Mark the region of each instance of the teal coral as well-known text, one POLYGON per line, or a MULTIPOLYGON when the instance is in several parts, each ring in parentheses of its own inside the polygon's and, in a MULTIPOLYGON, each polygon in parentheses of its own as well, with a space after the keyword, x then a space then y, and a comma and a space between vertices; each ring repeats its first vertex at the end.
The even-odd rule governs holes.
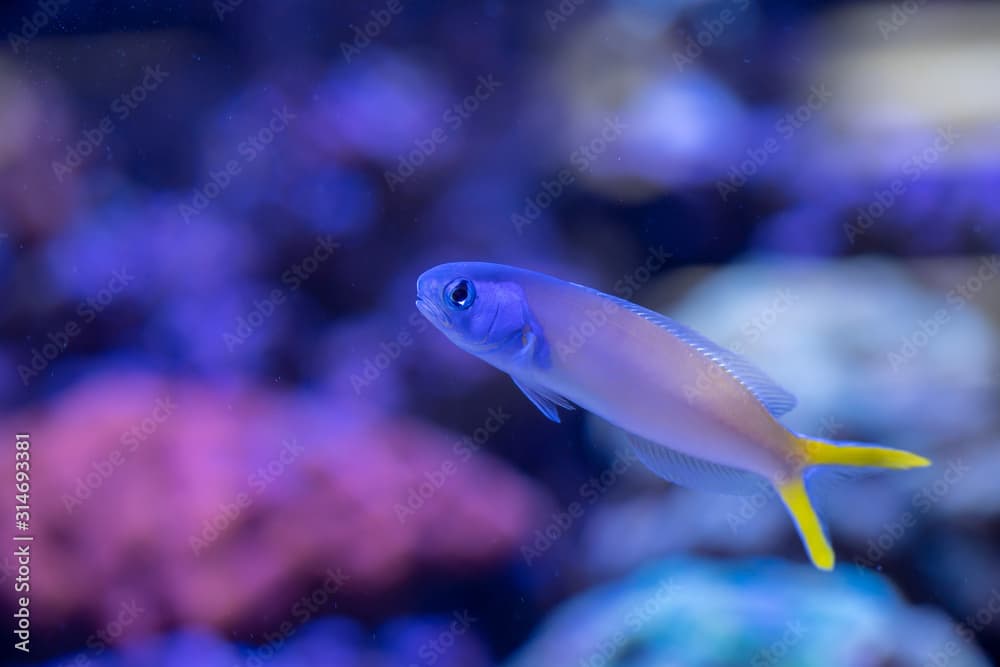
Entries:
POLYGON ((578 667, 620 667, 724 665, 852 666, 887 665, 898 667, 944 664, 954 667, 975 667, 989 665, 976 644, 959 636, 953 623, 940 612, 909 605, 880 574, 848 566, 826 575, 806 566, 771 560, 728 563, 671 558, 619 581, 581 594, 555 610, 533 639, 507 663, 507 667, 558 665, 578 667))

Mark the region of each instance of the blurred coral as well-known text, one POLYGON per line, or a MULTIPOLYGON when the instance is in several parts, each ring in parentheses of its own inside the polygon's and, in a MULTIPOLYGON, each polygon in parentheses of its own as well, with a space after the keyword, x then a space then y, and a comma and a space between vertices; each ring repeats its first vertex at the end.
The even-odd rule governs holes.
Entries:
POLYGON ((685 559, 651 565, 621 581, 588 591, 560 605, 506 667, 566 664, 597 664, 613 667, 629 665, 835 665, 851 667, 885 664, 914 667, 930 664, 946 664, 958 667, 977 667, 990 665, 976 644, 972 626, 954 624, 941 613, 908 605, 881 575, 851 571, 824 574, 807 567, 766 560, 733 565, 685 559))
POLYGON ((32 592, 43 624, 84 617, 95 627, 112 621, 122 605, 134 601, 143 610, 129 631, 192 624, 223 629, 263 629, 314 585, 335 575, 339 609, 347 599, 357 609, 378 609, 387 596, 427 569, 475 570, 502 561, 516 549, 547 504, 533 484, 481 450, 463 457, 457 438, 408 418, 394 418, 309 397, 132 374, 111 373, 77 384, 45 405, 2 417, 4 428, 30 431, 34 446, 32 509, 37 548, 32 592))

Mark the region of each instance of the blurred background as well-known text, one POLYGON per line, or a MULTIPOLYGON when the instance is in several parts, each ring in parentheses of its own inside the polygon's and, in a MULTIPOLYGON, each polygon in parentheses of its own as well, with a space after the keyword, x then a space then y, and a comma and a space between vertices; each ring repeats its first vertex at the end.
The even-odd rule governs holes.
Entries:
POLYGON ((233 0, 149 2, 37 0, 4 3, 0 16, 0 277, 8 288, 0 316, 0 426, 7 534, 32 535, 30 573, 21 572, 13 541, 0 551, 5 663, 61 666, 164 665, 522 666, 809 665, 988 665, 1000 652, 1000 337, 1000 6, 993 2, 601 1, 362 2, 233 0), (824 510, 840 562, 832 575, 811 569, 789 519, 770 494, 725 498, 672 487, 617 450, 607 428, 578 411, 549 423, 502 374, 457 349, 420 317, 413 305, 415 277, 433 264, 457 260, 494 260, 555 274, 665 312, 749 357, 800 398, 788 426, 825 437, 885 443, 934 458, 927 470, 873 476, 831 489, 824 510), (30 435, 30 528, 15 530, 15 445, 18 432, 30 435), (15 633, 22 579, 30 585, 30 654, 15 648, 15 633))

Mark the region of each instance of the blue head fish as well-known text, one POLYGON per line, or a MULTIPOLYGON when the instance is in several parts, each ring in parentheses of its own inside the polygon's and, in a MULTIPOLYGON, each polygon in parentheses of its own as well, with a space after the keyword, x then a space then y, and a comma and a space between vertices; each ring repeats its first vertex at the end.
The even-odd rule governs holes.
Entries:
POLYGON ((823 466, 907 468, 929 465, 929 460, 909 452, 857 443, 835 443, 790 432, 778 419, 797 404, 794 397, 749 361, 663 315, 587 287, 523 269, 495 264, 470 262, 439 265, 419 277, 417 308, 457 346, 504 371, 548 418, 559 422, 559 408, 583 407, 619 427, 641 461, 660 476, 677 483, 723 493, 750 494, 772 485, 793 518, 812 562, 821 569, 832 569, 835 556, 805 488, 805 476, 823 466))
MULTIPOLYGON (((485 360, 508 373, 517 368, 523 371, 527 362, 548 351, 534 332, 540 332, 540 326, 532 316, 524 290, 512 274, 516 269, 500 265, 474 262, 442 264, 422 274, 418 279, 416 306, 421 313, 460 348, 485 360)), ((539 356, 538 362, 546 361, 539 356)))

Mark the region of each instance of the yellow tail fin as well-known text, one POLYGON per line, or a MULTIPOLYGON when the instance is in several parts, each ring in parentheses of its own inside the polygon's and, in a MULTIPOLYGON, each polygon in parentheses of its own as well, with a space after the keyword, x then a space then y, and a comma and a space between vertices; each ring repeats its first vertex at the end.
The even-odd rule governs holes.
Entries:
POLYGON ((849 444, 839 445, 823 440, 799 437, 805 448, 805 466, 818 465, 833 465, 888 468, 889 469, 904 469, 929 466, 931 461, 921 456, 902 450, 875 446, 855 445, 849 444))
POLYGON ((817 568, 828 571, 833 569, 835 558, 833 550, 808 496, 802 476, 799 474, 792 479, 775 485, 782 500, 794 521, 810 559, 817 568))
POLYGON ((879 467, 891 469, 906 469, 931 465, 931 461, 923 457, 906 451, 882 447, 853 444, 838 445, 827 441, 799 436, 803 456, 799 470, 789 479, 773 483, 794 521, 811 561, 817 568, 828 571, 833 569, 835 558, 833 550, 809 498, 802 475, 804 469, 819 465, 831 465, 861 467, 879 467))

